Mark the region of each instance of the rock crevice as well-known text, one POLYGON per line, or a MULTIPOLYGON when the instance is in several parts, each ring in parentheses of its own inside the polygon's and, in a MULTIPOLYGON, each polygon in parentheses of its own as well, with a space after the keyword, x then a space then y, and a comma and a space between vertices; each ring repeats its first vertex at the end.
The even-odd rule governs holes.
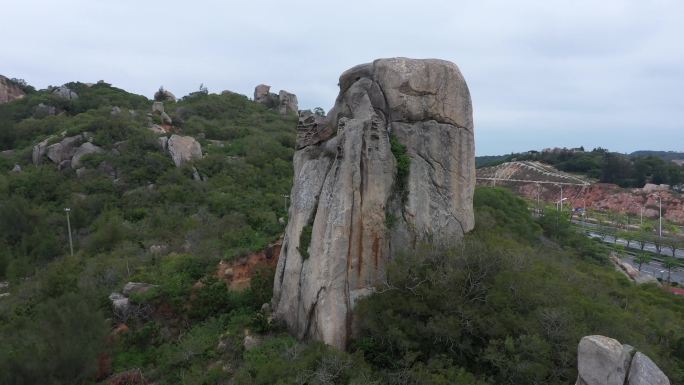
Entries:
POLYGON ((273 305, 276 317, 281 318, 298 337, 317 339, 343 349, 353 330, 353 304, 384 279, 384 267, 393 256, 409 250, 424 241, 444 245, 457 242, 474 226, 472 206, 475 173, 472 110, 468 88, 458 68, 452 63, 435 59, 422 60, 394 58, 356 66, 342 74, 339 81, 340 91, 334 106, 326 117, 303 112, 300 116, 294 162, 294 177, 288 223, 275 279, 273 305), (404 147, 411 164, 404 182, 397 184, 397 160, 392 152, 391 136, 404 147), (301 235, 307 225, 311 225, 311 239, 305 252, 300 249, 301 235), (397 187, 406 190, 397 194, 397 187))

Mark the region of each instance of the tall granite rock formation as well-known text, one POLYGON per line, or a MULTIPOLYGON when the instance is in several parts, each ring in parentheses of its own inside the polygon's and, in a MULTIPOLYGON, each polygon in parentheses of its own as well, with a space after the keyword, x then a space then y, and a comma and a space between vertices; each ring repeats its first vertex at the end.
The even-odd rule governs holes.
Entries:
POLYGON ((317 339, 344 349, 353 325, 352 309, 357 298, 372 292, 372 288, 383 280, 385 263, 394 256, 423 242, 446 245, 457 242, 474 226, 472 203, 475 180, 474 141, 471 99, 466 83, 456 65, 447 61, 392 58, 356 66, 343 73, 339 80, 340 91, 334 107, 326 118, 304 113, 300 118, 294 164, 294 177, 288 223, 275 278, 273 304, 276 317, 281 318, 298 337, 317 339))

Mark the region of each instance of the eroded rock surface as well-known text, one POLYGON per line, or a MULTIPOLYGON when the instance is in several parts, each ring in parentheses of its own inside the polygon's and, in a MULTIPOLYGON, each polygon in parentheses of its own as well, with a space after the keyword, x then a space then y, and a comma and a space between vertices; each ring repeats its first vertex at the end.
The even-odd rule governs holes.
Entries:
MULTIPOLYGON (((457 242, 474 226, 472 203, 475 175, 472 109, 469 91, 460 71, 453 63, 434 59, 422 60, 394 58, 356 66, 342 74, 339 81, 340 91, 334 107, 326 117, 303 114, 300 118, 294 164, 294 177, 288 223, 275 277, 273 305, 276 317, 281 319, 301 338, 313 338, 343 349, 353 328, 352 309, 356 300, 372 292, 372 288, 384 279, 384 265, 397 253, 415 247, 422 242, 444 245, 457 242), (398 173, 397 157, 411 160, 408 169, 398 173), (392 150, 391 140, 395 142, 396 155, 392 150)), ((258 89, 254 99, 263 98, 268 90, 258 89)))

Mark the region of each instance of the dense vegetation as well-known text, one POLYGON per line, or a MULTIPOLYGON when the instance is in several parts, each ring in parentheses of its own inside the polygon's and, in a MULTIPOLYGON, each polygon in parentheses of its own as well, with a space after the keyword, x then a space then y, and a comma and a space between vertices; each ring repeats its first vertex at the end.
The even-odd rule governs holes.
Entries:
POLYGON ((227 260, 258 250, 279 237, 292 177, 291 159, 294 145, 294 117, 282 117, 238 95, 198 93, 164 105, 179 133, 199 138, 206 157, 177 169, 158 145, 145 116, 152 102, 104 84, 89 86, 74 83, 70 85, 81 97, 73 101, 55 100, 48 90, 32 92, 23 100, 0 106, 1 146, 15 150, 0 159, 0 279, 10 282, 10 296, 0 297, 0 384, 88 384, 112 381, 108 373, 121 374, 113 384, 528 384, 566 384, 574 382, 576 345, 582 335, 605 333, 650 355, 676 384, 684 384, 684 302, 654 286, 634 286, 606 265, 606 247, 573 231, 565 217, 554 212, 533 220, 525 203, 504 189, 480 188, 475 194, 476 228, 457 249, 442 250, 425 245, 417 252, 399 255, 389 264, 387 281, 359 305, 357 332, 348 352, 338 352, 319 343, 295 341, 261 306, 271 298, 273 270, 265 267, 256 271, 247 290, 232 291, 214 274, 218 260, 227 260), (73 170, 58 171, 54 164, 30 165, 32 144, 67 130, 66 135, 89 131, 95 143, 108 151, 85 160, 87 171, 78 178, 73 170), (113 312, 108 295, 130 280, 156 285, 146 292, 132 295, 130 312, 113 312), (76 254, 69 256, 63 207, 70 207, 76 254), (58 114, 36 115, 40 103, 58 107, 58 114), (117 169, 116 179, 100 169, 104 162, 117 169), (16 162, 23 167, 20 173, 10 172, 16 162), (194 167, 202 178, 193 179, 194 167), (112 113, 115 106, 125 113, 112 113))
POLYGON ((563 171, 584 174, 589 177, 607 183, 613 183, 623 187, 642 187, 646 183, 677 185, 684 183, 684 168, 664 158, 657 153, 639 152, 631 156, 610 152, 601 148, 597 148, 591 151, 586 151, 582 148, 578 149, 564 149, 551 151, 518 153, 504 156, 479 157, 478 162, 478 167, 489 166, 513 160, 528 160, 539 161, 553 166, 563 171))
MULTIPOLYGON (((49 90, 36 91, 17 101, 0 106, 0 147, 13 150, 0 156, 0 281, 9 280, 11 295, 0 299, 0 340, 4 341, 0 357, 0 383, 84 383, 94 379, 98 355, 105 350, 105 338, 114 322, 108 296, 130 280, 142 280, 160 285, 154 301, 163 302, 182 326, 174 325, 175 336, 186 331, 190 324, 203 322, 211 314, 229 313, 233 307, 250 314, 271 296, 248 293, 226 294, 224 286, 211 281, 197 296, 198 305, 189 313, 183 306, 189 299, 191 286, 221 259, 230 259, 264 247, 279 237, 284 225, 278 219, 287 215, 283 195, 289 193, 292 176, 291 160, 294 144, 295 118, 281 116, 237 94, 213 95, 198 92, 175 103, 164 103, 178 133, 194 135, 203 145, 205 158, 177 169, 158 144, 157 135, 147 129, 151 101, 101 83, 92 86, 73 82, 67 86, 79 94, 78 100, 62 100, 49 90), (69 136, 88 131, 94 143, 107 151, 84 159, 87 172, 78 177, 70 168, 61 171, 49 161, 37 167, 31 164, 32 145, 50 136, 69 136), (71 224, 74 237, 75 257, 64 257, 69 254, 65 207, 71 208, 71 224), (101 169, 102 164, 110 164, 116 171, 116 178, 101 169), (21 165, 22 172, 10 172, 15 164, 21 165), (193 166, 203 180, 193 179, 193 166), (152 251, 154 245, 164 251, 160 254, 152 251)), ((145 322, 145 334, 157 327, 145 322)), ((112 364, 118 369, 122 365, 116 358, 112 364)))

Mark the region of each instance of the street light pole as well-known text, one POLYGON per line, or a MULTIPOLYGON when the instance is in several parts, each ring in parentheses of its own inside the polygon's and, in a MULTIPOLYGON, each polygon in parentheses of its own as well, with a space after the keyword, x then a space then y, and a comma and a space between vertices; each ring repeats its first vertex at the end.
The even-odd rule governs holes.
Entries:
POLYGON ((658 195, 659 203, 659 237, 662 238, 662 199, 660 195, 658 195))
POLYGON ((69 208, 65 208, 64 210, 66 213, 68 227, 69 243, 70 250, 70 254, 73 258, 73 245, 71 229, 70 223, 70 219, 69 214, 71 209, 69 208))

